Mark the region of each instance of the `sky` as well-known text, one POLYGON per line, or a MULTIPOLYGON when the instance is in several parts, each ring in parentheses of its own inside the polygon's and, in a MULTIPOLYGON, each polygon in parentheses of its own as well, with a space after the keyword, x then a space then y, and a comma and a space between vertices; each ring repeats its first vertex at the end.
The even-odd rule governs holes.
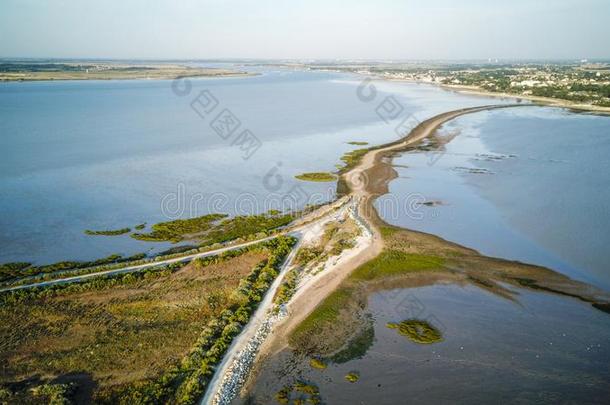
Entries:
POLYGON ((0 57, 156 59, 212 59, 235 58, 278 59, 381 59, 385 60, 460 59, 610 59, 610 0, 401 0, 94 0, 0 0, 0 57))

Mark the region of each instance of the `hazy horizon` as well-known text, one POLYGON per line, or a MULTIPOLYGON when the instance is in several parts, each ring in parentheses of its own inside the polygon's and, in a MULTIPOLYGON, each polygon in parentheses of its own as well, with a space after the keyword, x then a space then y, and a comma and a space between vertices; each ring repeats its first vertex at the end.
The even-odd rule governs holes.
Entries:
POLYGON ((189 0, 181 2, 133 0, 126 3, 111 1, 105 3, 71 0, 49 3, 39 0, 4 0, 0 6, 0 58, 173 60, 197 59, 364 60, 420 61, 477 60, 605 60, 610 59, 610 26, 606 23, 610 12, 610 3, 602 0, 545 0, 534 3, 527 0, 516 0, 509 5, 480 0, 466 0, 457 5, 448 0, 431 0, 427 2, 381 0, 377 2, 334 0, 297 1, 288 3, 266 0, 254 3, 246 1, 189 0))

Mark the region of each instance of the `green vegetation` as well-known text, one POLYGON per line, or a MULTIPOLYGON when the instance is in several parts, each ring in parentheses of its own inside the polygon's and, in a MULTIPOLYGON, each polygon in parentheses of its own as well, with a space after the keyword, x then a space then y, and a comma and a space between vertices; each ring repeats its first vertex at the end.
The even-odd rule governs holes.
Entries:
POLYGON ((329 359, 334 363, 341 364, 364 356, 373 344, 375 339, 374 326, 372 319, 369 319, 367 326, 363 328, 361 332, 347 342, 347 346, 331 356, 329 359))
POLYGON ((427 321, 415 319, 409 319, 398 323, 388 323, 386 327, 393 329, 397 329, 398 333, 406 337, 415 343, 424 344, 430 344, 439 342, 443 340, 441 332, 433 326, 428 323, 427 321))
POLYGON ((312 358, 309 363, 311 367, 316 369, 323 370, 327 368, 327 365, 322 359, 318 358, 312 358))
POLYGON ((295 263, 302 265, 304 265, 318 261, 322 256, 324 252, 323 248, 319 246, 304 246, 299 249, 296 255, 295 259, 295 263))
POLYGON ((37 397, 41 397, 45 399, 49 405, 67 405, 71 403, 70 397, 74 389, 74 384, 43 384, 32 389, 33 396, 37 397))
POLYGON ((361 146, 368 145, 368 142, 360 141, 351 141, 347 144, 358 146, 361 146))
POLYGON ((300 180, 315 182, 330 182, 334 181, 338 178, 331 173, 325 172, 312 172, 308 173, 303 173, 294 177, 300 180))
POLYGON ((296 254, 295 262, 303 266, 313 266, 326 260, 330 256, 339 256, 344 250, 353 248, 355 245, 355 238, 359 235, 359 230, 352 220, 349 219, 341 223, 330 223, 325 226, 324 234, 318 244, 310 246, 302 246, 296 254))
POLYGON ((0 282, 4 282, 18 279, 26 277, 39 276, 57 272, 62 272, 96 267, 113 264, 130 262, 140 260, 146 257, 146 253, 140 253, 128 257, 124 257, 119 254, 114 254, 107 257, 93 261, 62 261, 47 265, 37 266, 32 266, 31 263, 20 262, 16 263, 7 263, 0 266, 0 282))
POLYGON ((305 404, 318 405, 322 402, 319 390, 316 385, 302 381, 298 381, 295 383, 284 387, 279 391, 276 394, 275 398, 278 403, 284 405, 291 403, 296 404, 305 404))
POLYGON ((0 281, 4 281, 23 276, 24 270, 30 267, 32 263, 24 262, 14 262, 10 263, 0 264, 0 281))
POLYGON ((274 298, 274 302, 278 307, 287 303, 291 299, 295 292, 299 277, 301 269, 299 268, 294 268, 287 273, 284 278, 282 283, 278 289, 274 298))
POLYGON ((366 307, 367 284, 393 278, 414 272, 442 269, 445 262, 443 258, 437 256, 407 253, 397 249, 383 250, 377 257, 355 269, 343 283, 314 309, 294 330, 289 337, 289 341, 292 346, 313 354, 322 355, 335 362, 343 362, 356 357, 362 356, 371 345, 374 339, 374 330, 371 330, 370 319, 361 312, 366 307))
POLYGON ((251 314, 256 308, 271 283, 276 276, 284 258, 289 252, 295 242, 294 238, 284 237, 279 237, 263 244, 271 249, 271 255, 269 259, 259 264, 246 279, 241 282, 237 291, 236 302, 241 304, 226 309, 221 313, 220 317, 209 322, 207 327, 200 336, 195 346, 177 367, 168 371, 154 382, 147 385, 136 391, 124 393, 119 397, 123 400, 126 394, 129 399, 145 398, 152 402, 165 402, 168 396, 168 391, 178 383, 173 402, 180 404, 193 404, 201 397, 213 373, 214 366, 222 359, 222 355, 229 346, 232 340, 240 331, 242 326, 247 323, 251 314))
POLYGON ((246 216, 240 216, 224 219, 228 216, 224 214, 211 214, 189 219, 182 219, 154 224, 150 233, 135 233, 131 235, 134 239, 156 242, 163 242, 168 241, 176 243, 188 238, 201 240, 201 246, 230 241, 239 238, 265 236, 271 231, 288 224, 294 220, 295 214, 283 214, 276 211, 265 214, 246 216))
MULTIPOLYGON (((4 368, 0 383, 8 386, 29 377, 34 373, 52 377, 78 372, 90 373, 96 385, 93 403, 160 403, 191 404, 199 400, 215 368, 233 339, 247 322, 276 276, 284 259, 297 241, 293 238, 284 236, 217 256, 198 259, 189 265, 175 264, 128 274, 96 278, 85 282, 3 293, 0 297, 0 340, 6 343, 0 355, 4 368)), ((24 395, 26 404, 31 402, 32 391, 27 390, 16 395, 24 395)))
POLYGON ((370 261, 359 267, 350 275, 350 279, 360 281, 372 280, 378 278, 394 276, 416 271, 430 270, 440 268, 444 265, 445 259, 435 256, 416 254, 411 254, 396 250, 385 250, 379 255, 370 261))
POLYGON ((146 227, 146 223, 142 223, 137 225, 134 227, 134 229, 139 230, 141 230, 145 228, 146 227))
POLYGON ((379 63, 355 66, 351 64, 334 64, 323 66, 319 64, 310 65, 310 69, 322 69, 329 68, 336 70, 358 72, 364 69, 374 75, 379 75, 389 79, 396 79, 429 82, 437 84, 464 86, 482 89, 483 91, 507 93, 519 97, 539 96, 589 105, 606 107, 610 106, 610 62, 582 63, 570 63, 566 62, 548 63, 527 62, 523 63, 497 63, 493 64, 467 63, 379 63))
POLYGON ((345 377, 346 380, 351 383, 354 383, 358 381, 360 377, 359 373, 356 371, 351 371, 353 372, 349 372, 345 377))
POLYGON ((120 228, 122 229, 112 230, 85 230, 85 234, 90 235, 114 236, 121 235, 131 232, 131 228, 120 228))
POLYGON ((137 272, 103 276, 92 279, 86 279, 86 281, 37 287, 8 291, 0 293, 0 303, 5 304, 15 304, 34 299, 40 299, 67 294, 98 290, 135 283, 144 279, 150 279, 167 276, 183 267, 183 263, 173 263, 165 266, 151 267, 137 272))
POLYGON ((362 158, 370 149, 356 149, 346 153, 341 157, 341 161, 345 164, 340 168, 339 172, 342 173, 348 172, 350 170, 358 164, 362 158))
POLYGON ((214 223, 227 216, 226 214, 209 214, 204 216, 188 219, 180 219, 172 221, 157 223, 152 226, 152 232, 146 234, 136 233, 132 234, 132 237, 139 240, 164 242, 162 241, 180 242, 186 234, 197 234, 211 229, 214 223))
MULTIPOLYGON (((355 302, 354 297, 354 290, 350 287, 342 286, 333 292, 323 301, 316 307, 314 311, 299 324, 290 335, 289 340, 292 346, 308 351, 315 346, 308 343, 319 338, 322 331, 326 328, 331 328, 339 323, 341 311, 349 308, 349 304, 355 302)), ((327 342, 319 342, 318 343, 324 344, 327 342)))

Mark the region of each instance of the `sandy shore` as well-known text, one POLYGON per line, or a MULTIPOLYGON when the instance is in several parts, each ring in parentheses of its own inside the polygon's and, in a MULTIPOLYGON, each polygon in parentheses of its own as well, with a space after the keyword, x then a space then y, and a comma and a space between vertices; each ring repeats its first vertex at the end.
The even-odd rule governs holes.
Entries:
MULTIPOLYGON (((489 105, 450 111, 431 118, 421 123, 406 137, 398 141, 372 148, 356 166, 341 176, 350 191, 350 195, 357 207, 357 211, 372 234, 367 243, 359 244, 357 252, 347 260, 331 268, 314 281, 302 286, 289 304, 288 316, 276 326, 261 347, 250 376, 241 392, 248 392, 267 360, 288 347, 288 338, 296 327, 359 266, 374 258, 382 252, 386 243, 392 248, 393 240, 383 240, 379 227, 391 227, 379 217, 373 203, 376 198, 388 192, 388 184, 397 174, 391 166, 391 158, 398 152, 413 146, 434 133, 443 124, 462 115, 493 109, 523 106, 528 104, 489 105)), ((442 254, 453 259, 450 272, 417 273, 405 276, 403 287, 414 287, 439 283, 455 283, 461 285, 472 283, 495 294, 511 300, 515 299, 512 291, 501 284, 508 283, 518 288, 529 288, 536 291, 560 295, 584 301, 607 313, 608 295, 593 287, 570 279, 563 275, 542 267, 484 256, 473 250, 445 240, 434 235, 393 227, 400 230, 398 238, 415 253, 442 254)), ((329 338, 322 335, 321 339, 329 338)), ((378 287, 384 287, 382 282, 378 287)))
POLYGON ((372 234, 367 244, 359 247, 358 251, 347 260, 333 267, 332 271, 324 272, 314 281, 301 287, 289 304, 287 317, 275 327, 273 332, 262 346, 259 355, 258 363, 267 356, 284 349, 288 344, 287 338, 290 334, 314 309, 321 302, 339 286, 354 269, 374 258, 383 250, 383 241, 378 226, 380 220, 373 206, 373 200, 387 191, 387 183, 395 176, 386 170, 382 174, 378 169, 378 164, 384 156, 418 142, 434 133, 441 125, 459 116, 470 113, 499 108, 507 108, 512 106, 506 105, 488 105, 479 107, 461 109, 440 114, 425 121, 412 130, 408 136, 398 141, 376 147, 366 154, 357 165, 342 176, 351 191, 351 196, 355 201, 359 216, 365 221, 372 234))

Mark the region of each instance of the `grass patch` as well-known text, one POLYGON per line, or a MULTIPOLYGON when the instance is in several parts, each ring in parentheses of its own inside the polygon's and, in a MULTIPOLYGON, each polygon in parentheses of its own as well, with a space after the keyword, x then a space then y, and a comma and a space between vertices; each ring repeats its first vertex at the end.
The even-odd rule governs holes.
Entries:
POLYGON ((116 236, 125 234, 131 232, 131 228, 120 228, 122 229, 110 230, 85 230, 84 233, 88 235, 105 236, 116 236))
POLYGON ((278 289, 274 298, 274 302, 278 307, 287 303, 291 299, 295 292, 299 277, 300 273, 300 268, 294 268, 287 273, 278 289))
POLYGON ((119 254, 114 254, 98 260, 90 261, 62 261, 51 264, 38 266, 33 266, 29 263, 23 262, 0 264, 0 282, 19 279, 25 277, 47 275, 51 273, 68 271, 128 262, 140 260, 146 257, 146 253, 141 253, 126 257, 119 254))
POLYGON ((318 358, 312 358, 309 363, 312 368, 320 370, 324 370, 327 368, 327 364, 322 360, 318 358))
POLYGON ((314 263, 318 261, 323 257, 324 251, 323 247, 317 246, 304 246, 299 249, 296 255, 295 259, 295 263, 301 265, 306 265, 310 263, 314 263))
POLYGON ((362 158, 370 149, 356 149, 352 151, 346 153, 340 158, 344 165, 339 169, 340 173, 344 173, 350 170, 358 164, 362 158))
MULTIPOLYGON (((45 380, 37 383, 46 400, 54 393, 43 386, 58 377, 78 373, 91 374, 95 388, 90 403, 158 403, 191 404, 200 399, 216 365, 257 306, 277 274, 280 266, 296 241, 288 236, 279 238, 214 257, 205 257, 184 268, 179 264, 111 277, 102 277, 79 283, 0 294, 0 340, 3 344, 0 354, 3 370, 0 380, 0 386, 14 387, 16 382, 27 380, 35 376, 44 376, 45 380)), ((25 403, 40 402, 31 389, 25 389, 18 393, 9 393, 25 403)))
POLYGON ((367 326, 357 335, 348 342, 347 347, 328 358, 334 363, 341 364, 355 359, 362 358, 373 344, 375 338, 374 325, 371 319, 367 326))
POLYGON ((182 240, 185 235, 203 232, 209 230, 215 222, 221 219, 226 218, 227 214, 209 214, 203 216, 187 219, 182 219, 154 224, 151 232, 146 234, 140 233, 135 233, 130 236, 136 239, 146 241, 165 241, 178 242, 182 240))
POLYGON ((171 242, 176 243, 188 238, 200 240, 202 247, 216 243, 222 243, 240 238, 253 237, 264 237, 271 231, 280 227, 287 225, 294 220, 295 214, 283 214, 276 211, 271 211, 265 214, 227 218, 226 214, 211 214, 189 219, 182 219, 154 224, 150 233, 132 233, 132 237, 139 240, 155 242, 171 242))
POLYGON ((351 371, 353 372, 349 372, 345 377, 345 378, 348 382, 353 383, 357 382, 360 378, 360 376, 358 372, 356 371, 351 371))
POLYGON ((291 403, 296 404, 306 404, 317 405, 322 403, 318 387, 314 384, 303 381, 297 381, 296 383, 284 386, 281 390, 276 393, 275 398, 279 404, 286 405, 291 403))
POLYGON ((303 173, 294 177, 302 181, 321 182, 331 182, 336 180, 337 178, 336 176, 330 173, 326 172, 312 172, 308 173, 303 173))
POLYGON ((426 321, 415 319, 410 319, 397 323, 388 323, 386 326, 391 329, 396 329, 400 335, 407 337, 410 340, 416 343, 423 344, 431 344, 439 342, 443 340, 441 332, 426 321))
POLYGON ((398 250, 385 250, 375 258, 354 270, 350 276, 350 280, 363 281, 367 281, 379 278, 404 274, 409 272, 429 270, 440 268, 444 265, 445 260, 439 257, 427 255, 405 253, 398 250))
POLYGON ((314 333, 318 330, 325 324, 334 324, 338 318, 340 309, 346 306, 346 305, 352 298, 352 290, 349 288, 341 287, 332 293, 314 309, 314 310, 294 331, 290 337, 294 341, 302 337, 311 333, 314 333))

